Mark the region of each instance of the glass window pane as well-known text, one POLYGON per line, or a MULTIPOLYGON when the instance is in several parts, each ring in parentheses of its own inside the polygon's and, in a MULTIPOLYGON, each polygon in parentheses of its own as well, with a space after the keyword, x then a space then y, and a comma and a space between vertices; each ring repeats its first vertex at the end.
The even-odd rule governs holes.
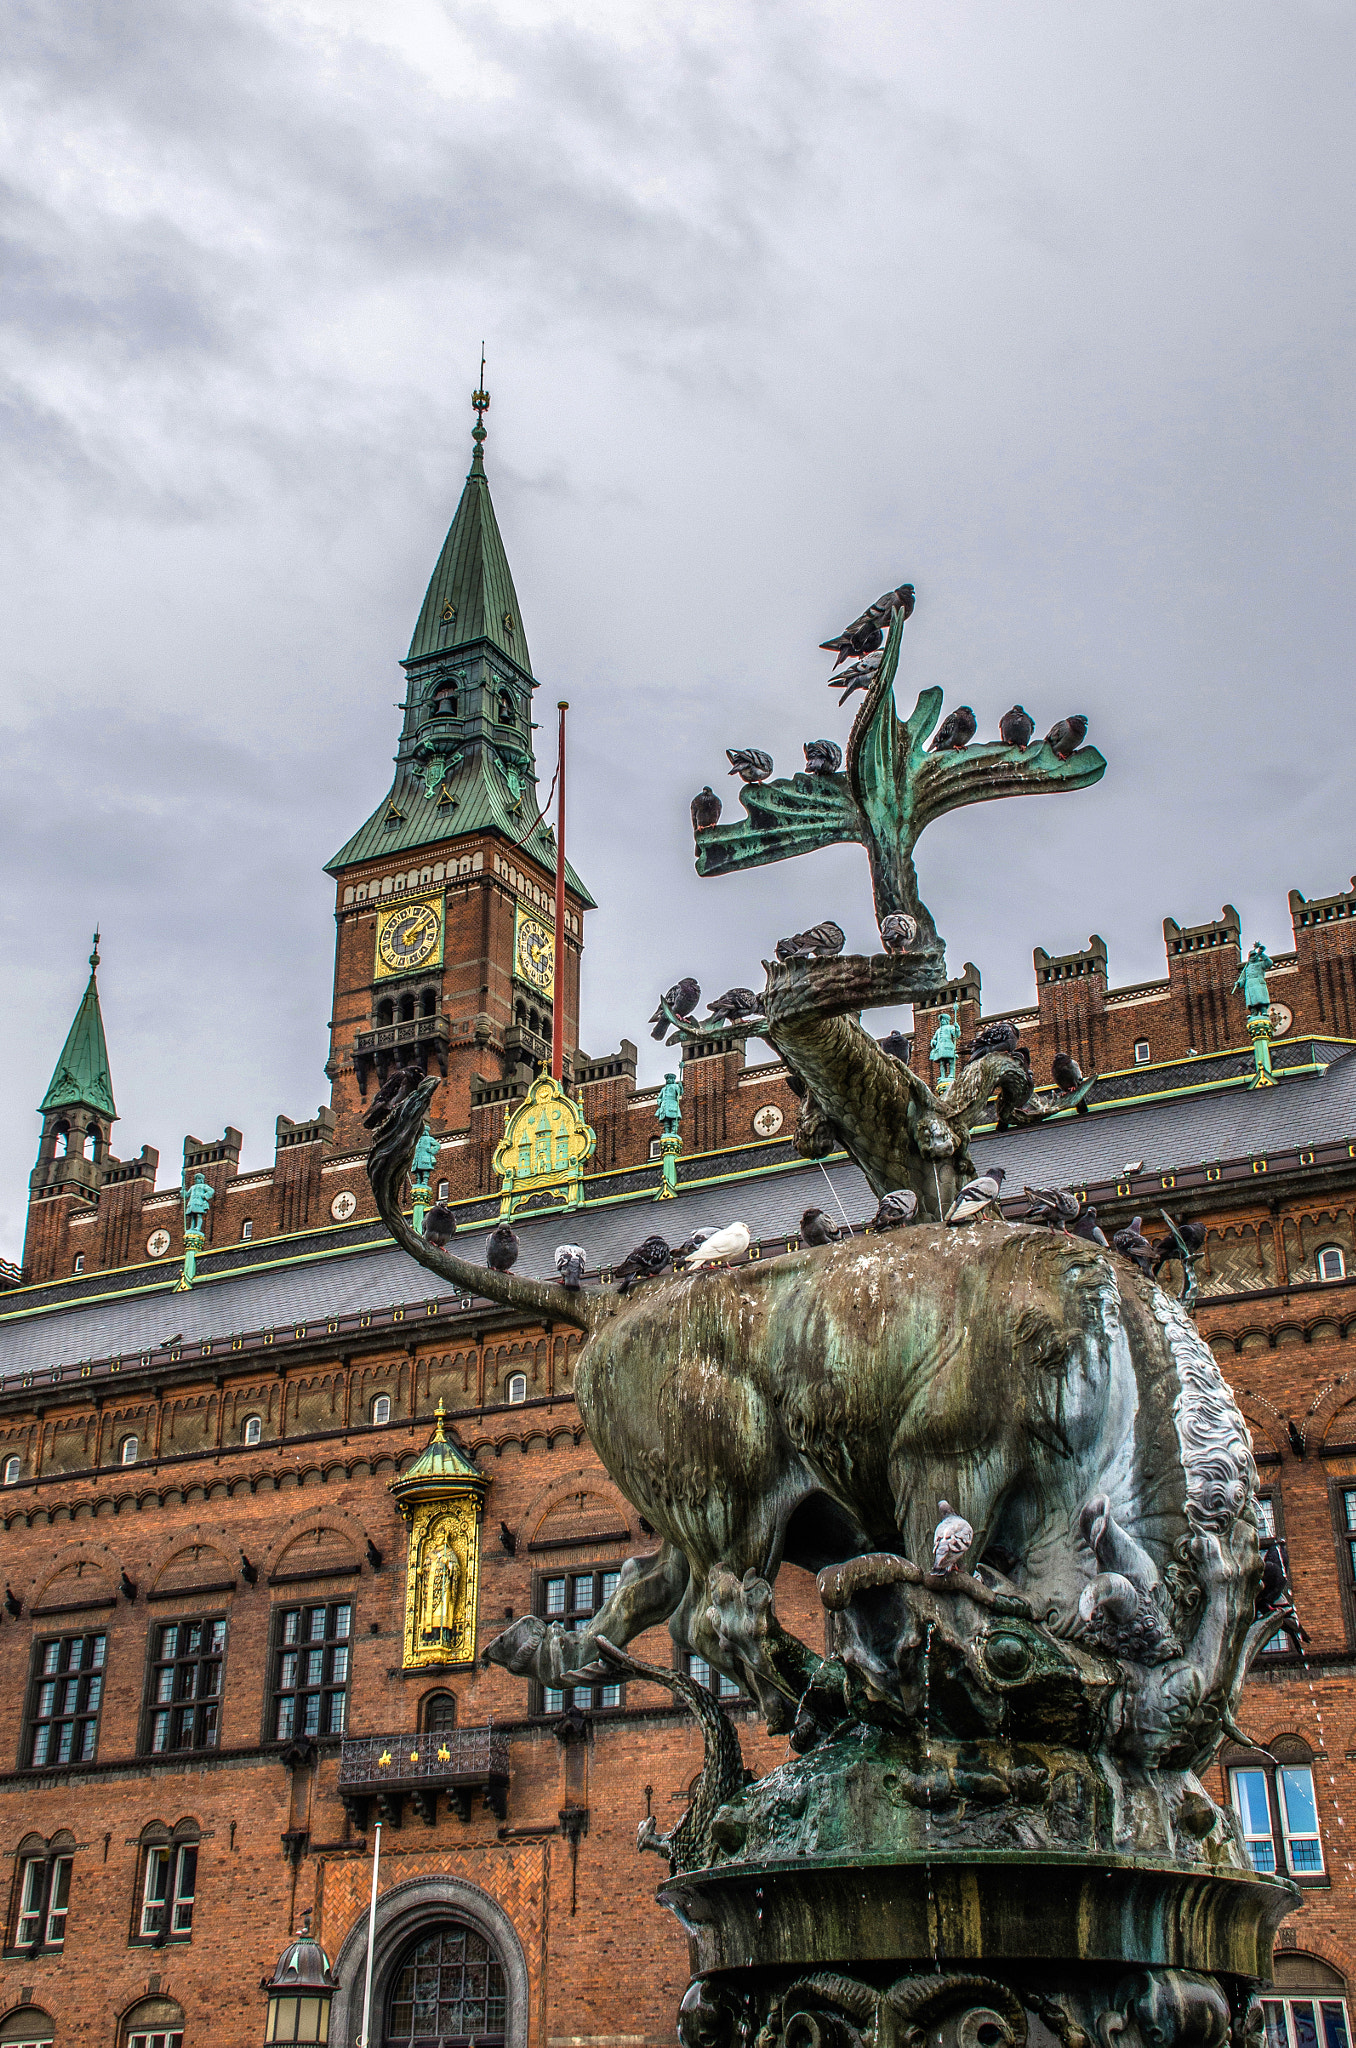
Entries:
MULTIPOLYGON (((60 1649, 60 1643, 54 1640, 45 1646, 41 1668, 44 1675, 57 1672, 60 1649)), ((1352 1521, 1349 1516, 1349 1526, 1356 1527, 1356 1521, 1352 1521)))
POLYGON ((1257 1502, 1257 1514, 1259 1533, 1264 1537, 1274 1537, 1276 1533, 1275 1505, 1271 1495, 1260 1495, 1257 1502))
POLYGON ((91 1655, 90 1662, 93 1669, 102 1669, 105 1659, 106 1638, 102 1635, 98 1635, 91 1639, 91 1655))
POLYGON ((605 1708, 616 1708, 622 1704, 622 1686, 618 1683, 603 1686, 600 1690, 600 1707, 605 1708))
POLYGON ((1293 2000, 1289 2002, 1296 2048, 1318 2048, 1318 2041, 1313 2002, 1309 2001, 1293 2000))
POLYGON ((617 1589, 620 1579, 620 1570, 603 1572, 600 1576, 600 1604, 610 1599, 617 1589))
POLYGON ((346 1715, 346 1695, 342 1692, 337 1692, 330 1695, 330 1722, 329 1733, 342 1733, 345 1727, 346 1715))
POLYGON ((281 1641, 285 1644, 295 1643, 298 1639, 300 1616, 300 1610, 293 1610, 285 1613, 283 1617, 281 1641))
POLYGON ((1266 2039, 1265 2048, 1290 2048, 1283 2003, 1278 2000, 1263 2001, 1266 2039))
POLYGON ((310 1642, 323 1641, 325 1634, 325 1609, 320 1607, 308 1610, 307 1619, 307 1637, 310 1642))
POLYGON ((586 1575, 575 1575, 573 1583, 573 1607, 575 1612, 586 1614, 593 1613, 594 1576, 590 1573, 586 1575))
POLYGON ((1347 1528, 1356 1530, 1356 1488, 1344 1489, 1343 1496, 1347 1528))
POLYGON ((1320 2008, 1326 2048, 1349 2048, 1349 2042, 1345 2006, 1340 2002, 1323 2001, 1320 2008))
POLYGON ((564 1702, 564 1695, 562 1690, 547 1687, 543 1689, 543 1713, 559 1714, 563 1712, 564 1702))
POLYGON ((564 1614, 566 1610, 566 1578, 547 1578, 546 1589, 545 1610, 548 1615, 564 1614))
POLYGON ((689 1659, 689 1675, 695 1683, 709 1688, 711 1684, 711 1669, 706 1660, 693 1653, 689 1659))
POLYGON ((1279 1774, 1284 1800, 1288 1833, 1296 1834, 1317 1834, 1318 1826, 1312 1775, 1310 1767, 1284 1767, 1279 1774))
POLYGON ((342 1639, 349 1637, 351 1633, 351 1622, 352 1610, 350 1604, 341 1604, 335 1608, 332 1633, 335 1638, 342 1639))

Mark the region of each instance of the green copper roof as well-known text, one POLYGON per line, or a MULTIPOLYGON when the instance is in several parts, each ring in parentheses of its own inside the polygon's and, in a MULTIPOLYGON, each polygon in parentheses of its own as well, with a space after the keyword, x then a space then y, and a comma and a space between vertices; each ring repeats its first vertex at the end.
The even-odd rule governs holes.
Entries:
POLYGON ((429 585, 406 659, 414 661, 479 640, 488 640, 530 676, 530 658, 511 573, 493 509, 480 446, 476 447, 462 496, 429 585))
POLYGON ((417 1460, 388 1484, 388 1489, 398 1497, 408 1493, 420 1492, 431 1486, 455 1485, 463 1487, 469 1484, 482 1491, 488 1488, 488 1481, 455 1441, 450 1441, 445 1432, 445 1408, 441 1396, 435 1414, 435 1430, 430 1442, 417 1460))
POLYGON ((39 1114, 70 1106, 90 1107, 113 1119, 117 1116, 111 1085, 109 1060, 97 989, 98 937, 96 932, 89 980, 45 1095, 39 1106, 39 1114))

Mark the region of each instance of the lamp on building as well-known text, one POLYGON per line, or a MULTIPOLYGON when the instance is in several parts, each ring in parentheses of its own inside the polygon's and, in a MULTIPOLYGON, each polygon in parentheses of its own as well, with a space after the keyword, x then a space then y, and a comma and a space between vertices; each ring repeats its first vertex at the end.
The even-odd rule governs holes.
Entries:
POLYGON ((323 2044, 329 2041, 329 2016, 335 1981, 328 1956, 310 1934, 311 1913, 304 1913, 301 1929, 284 1950, 271 1977, 261 1983, 269 1998, 265 2042, 323 2044))

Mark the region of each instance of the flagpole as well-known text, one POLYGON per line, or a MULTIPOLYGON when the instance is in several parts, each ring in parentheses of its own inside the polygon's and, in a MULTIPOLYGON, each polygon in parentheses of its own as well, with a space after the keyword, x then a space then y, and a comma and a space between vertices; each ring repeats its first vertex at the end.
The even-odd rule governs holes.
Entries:
POLYGON ((359 2038, 359 2048, 369 2048, 373 1968, 382 1824, 379 1820, 375 1826, 372 1886, 369 1911, 367 1948, 361 2034, 359 2038))
POLYGON ((566 714, 569 707, 566 699, 558 702, 559 715, 554 942, 554 982, 552 1016, 552 1074, 558 1082, 563 1082, 564 1026, 565 1022, 565 904, 566 714))

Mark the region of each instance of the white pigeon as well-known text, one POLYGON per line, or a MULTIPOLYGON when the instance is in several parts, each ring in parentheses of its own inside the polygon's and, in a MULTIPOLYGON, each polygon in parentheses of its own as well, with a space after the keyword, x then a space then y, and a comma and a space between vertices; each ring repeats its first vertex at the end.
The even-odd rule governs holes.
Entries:
POLYGON ((1005 1172, 1003 1168, 995 1166, 987 1173, 971 1181, 961 1188, 947 1213, 946 1221, 950 1226, 968 1222, 998 1201, 1005 1172))
POLYGON ((686 1270, 691 1271, 708 1264, 739 1256, 748 1249, 751 1239, 748 1227, 742 1222, 737 1222, 715 1231, 693 1250, 686 1260, 686 1270))
POLYGON ((953 1572, 959 1569, 973 1541, 974 1533, 972 1526, 964 1517, 952 1511, 946 1499, 940 1499, 937 1504, 942 1516, 934 1529, 932 1570, 934 1574, 953 1572))
POLYGON ((576 1290, 580 1288, 587 1261, 587 1254, 583 1246, 563 1244, 555 1248, 554 1263, 562 1284, 569 1290, 576 1290))

